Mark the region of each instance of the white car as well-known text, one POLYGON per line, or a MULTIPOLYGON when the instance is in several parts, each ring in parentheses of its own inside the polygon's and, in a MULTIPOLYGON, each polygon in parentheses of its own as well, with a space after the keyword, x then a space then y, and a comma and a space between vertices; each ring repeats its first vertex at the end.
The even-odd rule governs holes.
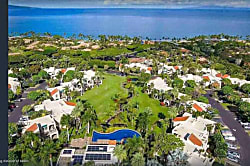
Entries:
POLYGON ((237 150, 237 146, 229 143, 227 141, 226 145, 227 144, 229 149, 232 149, 237 150))
POLYGON ((237 139, 233 136, 225 136, 225 140, 235 141, 237 139))
POLYGON ((236 152, 232 151, 228 151, 228 156, 232 156, 237 158, 240 159, 240 154, 236 152))
POLYGON ((238 159, 232 156, 227 156, 227 159, 231 160, 229 161, 233 161, 237 163, 240 161, 238 159))

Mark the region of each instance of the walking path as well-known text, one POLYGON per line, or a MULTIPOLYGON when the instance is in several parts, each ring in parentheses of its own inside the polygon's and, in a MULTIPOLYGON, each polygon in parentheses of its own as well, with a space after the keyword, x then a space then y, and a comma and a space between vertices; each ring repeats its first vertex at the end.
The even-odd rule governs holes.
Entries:
POLYGON ((229 111, 225 110, 223 106, 210 96, 211 92, 208 92, 205 96, 209 99, 209 103, 210 103, 212 107, 218 109, 223 122, 228 126, 233 134, 236 138, 240 146, 241 161, 242 161, 241 165, 244 166, 250 166, 250 138, 248 134, 245 131, 239 122, 236 121, 233 116, 229 111))

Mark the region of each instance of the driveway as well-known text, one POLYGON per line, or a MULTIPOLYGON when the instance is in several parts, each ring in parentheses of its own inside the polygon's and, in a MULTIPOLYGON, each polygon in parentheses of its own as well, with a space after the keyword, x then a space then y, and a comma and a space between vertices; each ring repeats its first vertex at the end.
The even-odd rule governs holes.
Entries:
POLYGON ((250 138, 243 128, 240 123, 235 120, 234 121, 234 117, 230 111, 225 110, 223 106, 211 97, 208 95, 212 92, 208 92, 205 96, 209 99, 209 103, 210 103, 212 107, 218 109, 223 122, 228 126, 233 134, 236 138, 240 146, 241 161, 241 165, 246 166, 250 166, 250 138), (235 130, 235 131, 233 130, 234 128, 235 130))
POLYGON ((17 123, 22 115, 22 110, 23 106, 32 104, 35 102, 31 101, 33 100, 27 99, 27 94, 32 91, 35 91, 41 89, 46 89, 44 88, 48 85, 47 84, 45 81, 43 82, 36 87, 28 88, 27 91, 26 89, 22 95, 22 100, 23 98, 22 102, 15 102, 15 104, 17 107, 13 109, 13 111, 9 114, 8 118, 8 122, 10 122, 17 123))

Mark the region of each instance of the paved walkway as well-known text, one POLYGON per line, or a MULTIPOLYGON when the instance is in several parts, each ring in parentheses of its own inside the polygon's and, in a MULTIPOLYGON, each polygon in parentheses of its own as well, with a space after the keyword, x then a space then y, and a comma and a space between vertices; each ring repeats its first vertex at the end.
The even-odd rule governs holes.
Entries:
POLYGON ((9 114, 8 121, 9 122, 17 123, 22 115, 22 110, 23 106, 32 104, 35 102, 31 101, 33 100, 27 99, 27 94, 32 91, 34 91, 40 89, 46 89, 44 88, 48 85, 47 84, 45 81, 43 82, 38 86, 32 88, 28 88, 27 91, 26 89, 22 95, 23 101, 21 102, 15 102, 15 104, 17 107, 13 109, 13 111, 9 114))
POLYGON ((230 111, 225 110, 223 106, 218 102, 216 100, 209 96, 209 94, 208 92, 205 96, 209 99, 209 103, 210 103, 212 107, 218 109, 223 122, 228 126, 233 134, 236 138, 240 146, 241 161, 241 165, 244 166, 250 166, 250 138, 248 134, 245 131, 239 122, 236 121, 230 111), (236 129, 236 131, 232 130, 235 129, 236 129))

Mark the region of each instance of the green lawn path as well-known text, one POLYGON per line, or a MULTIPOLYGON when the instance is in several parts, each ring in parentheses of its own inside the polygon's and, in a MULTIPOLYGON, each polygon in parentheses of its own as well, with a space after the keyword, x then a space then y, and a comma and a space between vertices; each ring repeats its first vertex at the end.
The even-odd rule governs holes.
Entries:
POLYGON ((84 95, 79 98, 87 100, 92 104, 95 109, 97 113, 98 117, 101 121, 106 120, 110 117, 107 116, 107 112, 111 111, 112 112, 111 114, 115 113, 114 112, 114 108, 115 102, 110 98, 113 96, 118 93, 119 93, 122 95, 127 96, 127 90, 121 87, 122 83, 126 81, 126 78, 124 77, 118 76, 116 75, 106 74, 104 75, 103 75, 105 79, 103 80, 103 84, 98 87, 95 87, 92 89, 83 94, 84 95))

